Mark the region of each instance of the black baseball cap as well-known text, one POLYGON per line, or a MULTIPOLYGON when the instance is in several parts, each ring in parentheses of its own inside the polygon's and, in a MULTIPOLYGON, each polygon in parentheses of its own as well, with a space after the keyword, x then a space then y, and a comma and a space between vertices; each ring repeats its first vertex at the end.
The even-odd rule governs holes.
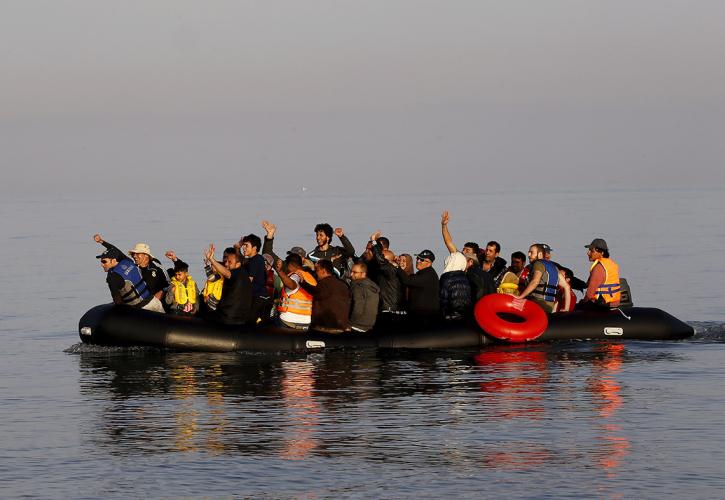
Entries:
POLYGON ((420 259, 426 259, 431 261, 432 263, 435 259, 435 256, 433 252, 427 249, 426 249, 421 252, 417 254, 415 254, 416 257, 420 259))
POLYGON ((585 245, 585 248, 592 249, 596 248, 602 250, 608 250, 608 248, 607 244, 605 240, 601 238, 595 238, 589 245, 585 245))
POLYGON ((115 259, 119 261, 123 260, 125 257, 123 253, 116 249, 108 249, 101 254, 96 256, 97 259, 115 259))

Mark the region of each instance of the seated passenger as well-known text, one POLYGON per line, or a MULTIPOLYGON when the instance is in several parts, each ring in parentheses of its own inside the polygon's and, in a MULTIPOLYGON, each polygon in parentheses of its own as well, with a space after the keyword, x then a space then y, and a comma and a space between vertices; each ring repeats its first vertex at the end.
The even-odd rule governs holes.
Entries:
POLYGON ((358 332, 366 332, 373 328, 376 321, 380 296, 380 287, 374 282, 367 277, 367 265, 361 261, 353 265, 351 272, 351 281, 350 288, 351 300, 350 325, 352 330, 358 332))
POLYGON ((499 293, 507 293, 513 295, 518 296, 520 292, 526 285, 519 287, 520 279, 525 268, 526 260, 526 255, 519 251, 517 251, 511 254, 511 264, 503 275, 497 291, 499 293))
MULTIPOLYGON (((471 303, 475 304, 482 296, 495 292, 494 281, 492 275, 483 271, 479 264, 478 255, 480 250, 478 245, 474 242, 466 242, 462 250, 462 254, 466 260, 466 264, 464 268, 465 275, 469 282, 470 297, 471 303)), ((443 211, 441 218, 441 229, 444 242, 451 255, 445 260, 445 267, 448 268, 449 264, 449 258, 456 254, 461 255, 457 250, 449 231, 448 226, 450 219, 448 211, 443 211)), ((446 295, 446 301, 448 302, 449 291, 443 292, 443 286, 444 281, 442 274, 441 279, 441 300, 444 300, 442 295, 446 295)), ((461 262, 460 258, 456 257, 456 261, 461 262)), ((444 307, 444 314, 449 315, 445 311, 444 307)), ((446 283, 447 287, 451 285, 446 283)))
POLYGON ((306 282, 300 282, 300 286, 311 294, 313 298, 312 308, 311 327, 316 330, 329 333, 340 333, 350 330, 349 318, 350 304, 350 293, 347 284, 336 276, 332 262, 327 259, 319 259, 315 265, 315 269, 318 281, 316 285, 306 282))
POLYGON ((160 262, 151 253, 149 245, 145 243, 138 243, 128 252, 133 259, 140 270, 144 279, 148 286, 150 292, 159 300, 163 298, 165 291, 169 285, 165 271, 159 266, 160 262))
POLYGON ((444 266, 444 270, 440 278, 439 291, 441 306, 445 319, 459 319, 463 318, 470 308, 472 303, 472 295, 470 282, 466 276, 465 272, 467 265, 467 259, 461 252, 455 252, 448 255, 445 260, 444 266))
POLYGON ((205 311, 215 311, 221 298, 224 278, 220 275, 216 273, 210 263, 205 258, 205 264, 204 268, 207 279, 202 292, 203 303, 205 307, 205 311))
POLYGON ((619 307, 621 298, 621 287, 619 273, 619 267, 609 256, 609 251, 606 241, 600 238, 595 238, 590 244, 586 246, 588 258, 592 263, 584 297, 577 306, 578 309, 607 309, 619 307))
POLYGON ((380 232, 376 231, 370 238, 370 246, 377 269, 376 277, 375 281, 379 287, 379 311, 384 315, 394 314, 398 315, 404 312, 404 287, 398 276, 395 256, 392 251, 384 248, 384 242, 380 236, 380 232))
POLYGON ((354 256, 355 252, 354 248, 347 237, 345 236, 342 228, 336 228, 333 233, 338 236, 343 246, 331 246, 333 231, 332 227, 326 223, 322 223, 315 226, 315 231, 317 246, 306 257, 314 263, 322 259, 330 260, 333 264, 334 268, 334 273, 339 277, 344 276, 347 270, 347 261, 354 256))
POLYGON ((195 282, 188 272, 188 264, 179 259, 173 251, 166 251, 165 256, 174 262, 174 266, 170 285, 166 291, 165 300, 169 313, 178 315, 189 316, 195 315, 199 311, 198 290, 195 282))
POLYGON ((300 286, 300 282, 306 282, 312 285, 316 285, 317 281, 311 273, 303 269, 301 256, 290 252, 285 260, 286 272, 280 259, 275 262, 275 269, 282 283, 280 299, 277 309, 278 313, 277 320, 278 325, 303 330, 308 330, 311 321, 313 301, 312 294, 300 286))
POLYGON ((549 314, 554 313, 556 306, 556 296, 558 286, 563 286, 567 292, 564 298, 564 303, 563 310, 567 310, 570 306, 569 286, 561 273, 554 263, 545 260, 542 246, 539 244, 533 244, 529 250, 529 259, 532 265, 530 278, 526 286, 519 296, 522 299, 529 297, 540 306, 549 314))
POLYGON ((489 273, 493 277, 495 285, 499 286, 504 273, 506 269, 506 260, 500 257, 500 244, 495 241, 488 242, 484 252, 484 260, 482 264, 483 270, 489 273))
POLYGON ((223 278, 221 296, 216 308, 210 315, 211 319, 224 324, 237 325, 245 324, 249 321, 252 302, 251 281, 249 276, 242 266, 235 248, 230 246, 224 250, 222 264, 214 258, 215 247, 212 243, 205 253, 206 262, 210 265, 214 273, 223 278))
POLYGON ((569 296, 569 305, 568 309, 564 307, 566 302, 565 299, 565 295, 568 291, 562 286, 558 287, 556 302, 557 305, 556 312, 570 312, 574 311, 577 301, 576 296, 571 286, 571 281, 573 278, 573 270, 566 268, 561 268, 560 271, 563 275, 565 281, 569 286, 568 292, 569 296))
POLYGON ((418 271, 415 275, 409 275, 401 269, 397 269, 398 276, 403 284, 408 287, 408 316, 412 321, 423 322, 440 318, 439 279, 437 274, 432 266, 435 257, 432 251, 426 249, 416 255, 416 267, 418 271))
POLYGON ((106 281, 115 304, 121 304, 157 312, 164 313, 163 305, 149 290, 140 270, 133 260, 121 252, 118 248, 102 239, 97 233, 94 237, 94 241, 103 245, 106 250, 96 257, 100 262, 103 269, 107 274, 106 281))

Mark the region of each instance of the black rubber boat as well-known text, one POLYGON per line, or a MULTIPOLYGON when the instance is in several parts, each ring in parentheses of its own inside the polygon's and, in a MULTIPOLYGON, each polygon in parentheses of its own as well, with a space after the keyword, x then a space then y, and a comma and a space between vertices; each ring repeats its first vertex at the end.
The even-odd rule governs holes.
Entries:
MULTIPOLYGON (((226 352, 255 351, 300 351, 324 348, 383 348, 438 349, 479 347, 500 341, 491 336, 471 318, 470 321, 444 321, 422 324, 406 320, 377 325, 372 331, 365 333, 330 334, 314 331, 300 331, 269 326, 230 326, 207 322, 197 318, 187 318, 156 313, 130 307, 107 304, 91 308, 79 321, 79 335, 84 343, 108 346, 150 346, 186 351, 226 352)), ((673 340, 686 338, 695 334, 692 327, 660 309, 634 307, 603 312, 582 311, 550 316, 546 331, 535 341, 580 340, 673 340)))

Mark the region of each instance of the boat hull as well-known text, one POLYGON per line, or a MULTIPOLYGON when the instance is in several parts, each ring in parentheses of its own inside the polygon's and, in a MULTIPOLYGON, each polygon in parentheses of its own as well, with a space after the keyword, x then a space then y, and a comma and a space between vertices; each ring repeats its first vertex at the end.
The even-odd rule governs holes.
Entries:
MULTIPOLYGON (((90 309, 79 321, 79 335, 84 343, 109 346, 150 346, 185 351, 224 352, 263 351, 300 351, 324 348, 384 348, 427 349, 470 348, 500 342, 487 334, 483 328, 471 321, 447 321, 419 323, 404 320, 378 325, 368 333, 329 334, 312 330, 300 331, 270 326, 232 326, 208 322, 200 319, 160 314, 135 308, 105 304, 90 309)), ((695 334, 692 327, 663 311, 655 308, 631 308, 625 310, 627 317, 618 311, 595 312, 583 311, 551 316, 547 330, 535 341, 580 340, 673 340, 686 338, 695 334)))

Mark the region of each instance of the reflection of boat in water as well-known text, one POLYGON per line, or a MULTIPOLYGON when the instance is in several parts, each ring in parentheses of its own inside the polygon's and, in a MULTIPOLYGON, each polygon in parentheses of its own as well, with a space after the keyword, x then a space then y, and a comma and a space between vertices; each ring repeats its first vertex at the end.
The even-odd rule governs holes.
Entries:
MULTIPOLYGON (((190 351, 224 352, 243 351, 301 351, 323 348, 378 348, 439 349, 477 347, 498 342, 472 321, 419 322, 407 320, 378 324, 372 331, 365 333, 328 334, 312 330, 306 332, 270 326, 230 326, 206 322, 200 319, 165 315, 139 309, 108 304, 93 307, 80 319, 79 326, 80 338, 84 343, 114 346, 151 346, 190 351)), ((583 311, 551 316, 546 330, 537 341, 580 340, 669 340, 687 338, 694 334, 693 328, 662 310, 651 308, 630 308, 625 315, 616 310, 603 312, 583 311)))

